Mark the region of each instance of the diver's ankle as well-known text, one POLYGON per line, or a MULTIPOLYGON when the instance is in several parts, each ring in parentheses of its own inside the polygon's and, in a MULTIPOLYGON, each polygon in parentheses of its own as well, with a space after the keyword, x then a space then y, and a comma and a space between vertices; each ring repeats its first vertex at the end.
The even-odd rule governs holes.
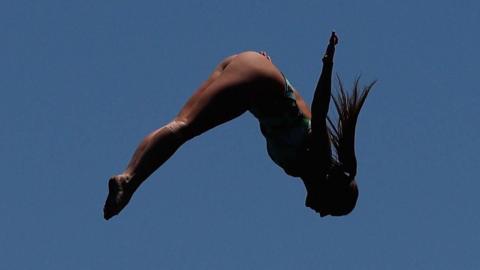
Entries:
POLYGON ((118 175, 122 180, 122 181, 126 188, 133 192, 140 186, 141 182, 141 180, 140 182, 136 176, 135 178, 135 174, 125 172, 119 175, 118 175))

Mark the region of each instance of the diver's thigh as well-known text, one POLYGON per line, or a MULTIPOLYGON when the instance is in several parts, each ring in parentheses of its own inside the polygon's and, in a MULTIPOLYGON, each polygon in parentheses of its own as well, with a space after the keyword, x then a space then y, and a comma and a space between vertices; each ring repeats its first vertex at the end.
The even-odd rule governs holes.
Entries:
POLYGON ((178 120, 185 122, 192 137, 200 134, 216 126, 238 117, 246 111, 249 107, 249 101, 256 84, 244 79, 241 74, 226 69, 221 75, 205 88, 198 91, 194 94, 186 104, 177 117, 178 120))
POLYGON ((210 75, 207 80, 202 83, 198 89, 197 92, 203 90, 219 77, 223 72, 224 70, 231 62, 237 55, 232 55, 222 60, 216 67, 210 75))
POLYGON ((223 123, 233 119, 239 116, 249 109, 255 103, 260 102, 265 103, 261 100, 268 100, 274 95, 283 94, 284 88, 284 82, 283 77, 279 71, 268 61, 263 57, 257 54, 247 53, 242 53, 229 62, 219 76, 216 78, 207 86, 198 90, 189 100, 178 114, 177 119, 186 123, 186 127, 190 128, 192 134, 195 136, 223 123))

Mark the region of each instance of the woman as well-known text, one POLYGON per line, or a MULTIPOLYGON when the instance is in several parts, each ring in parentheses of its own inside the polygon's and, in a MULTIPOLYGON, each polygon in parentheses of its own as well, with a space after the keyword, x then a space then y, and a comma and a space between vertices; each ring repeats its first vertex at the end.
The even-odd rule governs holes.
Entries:
POLYGON ((327 116, 331 94, 331 79, 335 49, 338 39, 333 31, 324 57, 322 72, 315 91, 311 112, 302 98, 271 60, 266 53, 246 52, 231 56, 222 61, 207 80, 194 94, 171 122, 148 135, 139 145, 125 171, 109 180, 109 193, 104 208, 104 218, 108 220, 124 208, 140 184, 168 159, 185 142, 219 125, 235 118, 247 111, 253 113, 260 123, 261 130, 267 141, 267 150, 273 161, 289 175, 301 178, 307 190, 306 205, 323 216, 330 215, 337 216, 349 214, 355 206, 358 195, 358 189, 354 178, 356 174, 356 161, 354 149, 355 127, 359 112, 373 84, 368 85, 360 93, 357 80, 352 96, 346 95, 340 83, 340 92, 334 102, 339 115, 338 124, 336 128, 327 116), (332 156, 331 143, 336 151, 336 156, 332 156))

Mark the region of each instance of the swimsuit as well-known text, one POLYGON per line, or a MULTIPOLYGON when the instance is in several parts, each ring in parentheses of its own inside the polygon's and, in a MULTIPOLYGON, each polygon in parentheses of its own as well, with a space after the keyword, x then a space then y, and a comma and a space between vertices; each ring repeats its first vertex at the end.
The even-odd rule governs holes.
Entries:
POLYGON ((267 150, 270 157, 274 162, 285 170, 290 175, 298 176, 298 171, 296 171, 299 167, 300 158, 305 152, 307 148, 307 140, 311 127, 310 119, 305 116, 298 107, 292 86, 288 80, 283 75, 285 82, 285 91, 283 95, 277 98, 273 98, 268 106, 268 112, 259 108, 251 108, 250 110, 255 117, 259 120, 261 131, 267 142, 267 150), (270 110, 275 113, 270 113, 270 110))

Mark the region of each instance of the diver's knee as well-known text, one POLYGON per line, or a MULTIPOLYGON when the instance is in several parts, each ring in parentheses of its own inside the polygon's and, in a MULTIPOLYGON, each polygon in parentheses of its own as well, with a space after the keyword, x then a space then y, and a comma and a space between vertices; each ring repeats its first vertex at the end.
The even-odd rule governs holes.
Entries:
POLYGON ((190 139, 189 133, 188 130, 188 126, 187 122, 182 120, 176 119, 174 119, 166 125, 165 126, 168 130, 174 134, 177 138, 183 141, 190 139))

